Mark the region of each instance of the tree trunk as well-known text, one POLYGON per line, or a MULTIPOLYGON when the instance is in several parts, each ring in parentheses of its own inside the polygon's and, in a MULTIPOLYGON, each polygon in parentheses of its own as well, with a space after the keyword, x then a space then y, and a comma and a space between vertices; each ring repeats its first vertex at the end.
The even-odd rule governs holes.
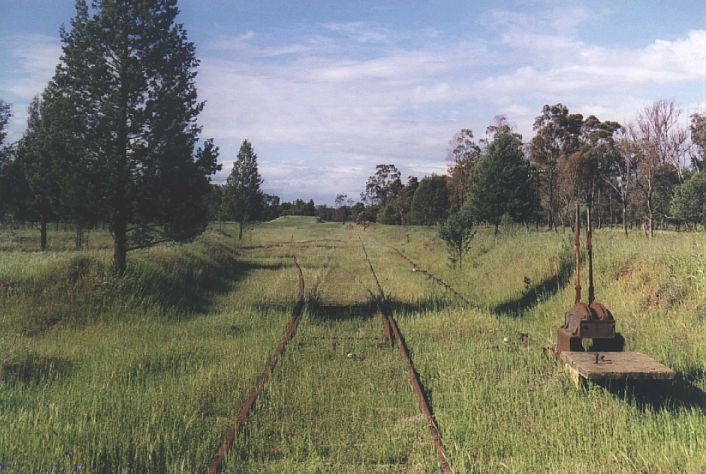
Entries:
POLYGON ((127 224, 122 219, 118 219, 113 223, 114 255, 114 269, 116 274, 120 275, 124 274, 126 267, 127 241, 127 224))
POLYGON ((76 225, 75 246, 76 250, 80 250, 83 248, 84 244, 84 229, 83 225, 79 224, 76 225))
POLYGON ((554 175, 551 169, 549 175, 549 211, 550 213, 549 218, 549 222, 550 228, 556 232, 557 228, 555 220, 554 192, 554 175))
POLYGON ((497 236, 499 233, 499 222, 495 222, 494 225, 494 236, 497 236))
MULTIPOLYGON (((113 212, 112 227, 114 243, 114 270, 116 274, 123 275, 126 270, 127 248, 127 226, 129 219, 130 204, 127 200, 127 191, 130 174, 128 160, 129 141, 128 136, 128 110, 130 94, 130 86, 129 65, 130 57, 129 34, 127 27, 123 27, 121 35, 121 50, 118 57, 119 69, 119 120, 117 126, 117 133, 116 142, 118 154, 116 158, 118 159, 115 171, 117 179, 112 190, 113 212)), ((127 20, 127 4, 123 4, 123 18, 127 20)))
POLYGON ((626 237, 628 237, 628 231, 627 210, 627 206, 625 202, 623 200, 622 207, 622 211, 623 229, 626 237))
POLYGON ((40 247, 41 251, 47 251, 47 222, 46 218, 43 214, 40 218, 40 247))
POLYGON ((239 223, 239 234, 238 239, 242 241, 244 223, 244 219, 241 219, 239 223))

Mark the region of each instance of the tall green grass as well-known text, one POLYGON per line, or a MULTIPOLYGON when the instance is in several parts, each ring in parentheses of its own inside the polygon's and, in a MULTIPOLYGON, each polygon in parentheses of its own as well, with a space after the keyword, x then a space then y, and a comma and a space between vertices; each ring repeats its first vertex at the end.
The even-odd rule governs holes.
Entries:
MULTIPOLYGON (((475 238, 466 269, 453 269, 443 263, 444 248, 430 230, 412 229, 409 238, 395 243, 388 228, 374 228, 371 235, 381 247, 397 244, 421 266, 431 269, 472 300, 472 307, 452 306, 426 311, 410 311, 400 306, 400 325, 414 352, 413 357, 423 382, 432 394, 434 408, 453 466, 457 471, 582 472, 702 472, 706 463, 706 424, 704 399, 706 359, 706 331, 703 324, 706 306, 705 258, 706 240, 699 234, 660 233, 653 241, 635 235, 627 239, 616 231, 598 231, 594 234, 596 297, 612 311, 629 349, 644 352, 678 371, 676 382, 659 386, 608 387, 593 385, 582 391, 575 390, 557 362, 544 355, 543 348, 552 344, 555 328, 563 323, 564 314, 574 301, 573 265, 563 269, 561 261, 570 262, 571 243, 568 235, 520 230, 494 238, 485 228, 475 238), (529 334, 529 344, 522 343, 520 334, 529 334)), ((403 299, 411 300, 427 292, 428 283, 418 274, 400 269, 410 266, 400 258, 397 271, 391 270, 382 285, 396 286, 403 299)), ((587 296, 587 268, 583 268, 583 292, 587 296)))
POLYGON ((371 301, 370 292, 376 289, 356 235, 337 225, 319 224, 320 228, 329 228, 325 239, 308 239, 291 247, 296 251, 310 289, 318 283, 316 291, 309 293, 304 317, 294 338, 261 397, 256 410, 226 463, 225 472, 372 472, 396 470, 419 472, 433 470, 436 463, 425 418, 421 416, 398 354, 384 340, 381 322, 375 303, 371 301), (336 245, 327 250, 317 246, 336 241, 336 245))
POLYGON ((40 254, 31 254, 34 267, 3 275, 0 363, 0 461, 6 469, 29 471, 84 469, 94 472, 138 472, 197 471, 205 465, 260 372, 287 321, 296 288, 296 273, 289 260, 284 265, 276 252, 251 259, 241 254, 233 239, 212 231, 190 245, 156 248, 133 255, 128 275, 117 279, 110 274, 108 253, 51 253, 46 262, 40 254))
POLYGON ((605 229, 594 232, 596 297, 612 311, 630 350, 642 351, 678 371, 677 381, 658 388, 589 386, 577 391, 556 361, 544 355, 574 298, 572 235, 508 227, 497 237, 487 228, 478 231, 463 269, 452 269, 434 228, 374 225, 364 229, 302 218, 286 218, 248 228, 242 241, 237 241, 237 225, 217 224, 191 245, 157 247, 131 255, 129 273, 121 278, 112 277, 107 239, 96 235, 91 251, 69 251, 69 230, 63 248, 40 254, 22 243, 4 244, 0 257, 0 464, 27 472, 67 469, 108 472, 192 472, 201 470, 215 450, 283 332, 296 298, 297 280, 292 255, 302 264, 307 287, 307 305, 299 329, 273 374, 226 463, 226 471, 306 472, 435 471, 438 466, 432 443, 396 351, 382 343, 382 328, 370 296, 376 290, 359 244, 364 242, 430 399, 452 467, 458 472, 703 472, 706 461, 706 423, 703 394, 706 389, 706 241, 701 234, 658 233, 653 241, 605 229), (468 306, 398 257, 395 247, 449 283, 472 302, 468 306))

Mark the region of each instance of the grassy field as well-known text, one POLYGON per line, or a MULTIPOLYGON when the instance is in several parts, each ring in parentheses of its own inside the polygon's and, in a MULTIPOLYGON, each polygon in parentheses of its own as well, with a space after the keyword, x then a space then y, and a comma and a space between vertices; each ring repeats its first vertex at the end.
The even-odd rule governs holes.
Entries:
POLYGON ((371 226, 367 230, 346 224, 320 223, 310 218, 283 218, 254 227, 239 243, 235 224, 216 224, 193 244, 156 247, 131 254, 128 275, 117 279, 109 272, 110 238, 104 231, 91 232, 88 250, 74 251, 72 230, 50 227, 48 253, 37 252, 38 231, 29 228, 0 232, 0 465, 12 472, 76 471, 101 472, 193 472, 203 470, 248 394, 282 334, 296 301, 297 273, 292 259, 295 254, 304 272, 307 306, 296 334, 268 382, 224 466, 226 472, 355 472, 388 471, 435 472, 439 466, 425 420, 421 415, 398 353, 384 342, 381 321, 372 297, 377 289, 361 249, 363 243, 402 332, 429 399, 454 472, 703 472, 706 467, 706 422, 703 393, 706 388, 706 239, 703 234, 660 233, 651 241, 636 233, 627 240, 619 231, 599 230, 594 236, 597 298, 612 310, 629 349, 644 352, 679 372, 676 381, 658 390, 593 386, 577 391, 555 361, 544 354, 573 299, 571 235, 509 227, 495 238, 490 230, 479 229, 463 269, 451 269, 434 228, 371 226), (410 266, 395 248, 451 285, 471 303, 467 304, 410 266))

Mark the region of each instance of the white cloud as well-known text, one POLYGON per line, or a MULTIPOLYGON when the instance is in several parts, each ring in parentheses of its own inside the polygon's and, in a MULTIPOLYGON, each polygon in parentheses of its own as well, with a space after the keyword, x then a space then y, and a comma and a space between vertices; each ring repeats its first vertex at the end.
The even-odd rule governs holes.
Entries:
MULTIPOLYGON (((693 31, 674 41, 659 40, 638 49, 612 48, 587 45, 575 39, 572 32, 588 19, 585 9, 566 9, 547 12, 533 25, 530 17, 497 11, 492 13, 505 49, 501 51, 487 41, 453 42, 406 49, 391 42, 394 35, 386 30, 361 23, 327 24, 324 29, 345 37, 338 40, 315 34, 315 42, 303 37, 290 44, 274 44, 268 48, 297 51, 297 56, 274 62, 204 58, 200 76, 200 89, 209 102, 203 116, 207 134, 236 143, 246 137, 266 147, 295 147, 306 159, 298 164, 276 156, 262 171, 272 190, 287 194, 291 189, 332 199, 336 192, 362 186, 376 164, 394 162, 407 174, 443 173, 448 139, 458 128, 471 126, 480 136, 494 114, 506 114, 528 139, 532 121, 544 103, 564 102, 579 112, 624 120, 628 110, 639 109, 656 97, 645 98, 634 95, 636 86, 702 81, 706 78, 706 30, 693 31), (385 43, 362 58, 357 49, 348 42, 352 34, 358 43, 385 43), (517 53, 527 58, 509 73, 489 74, 494 66, 518 62, 517 53)), ((247 45, 260 52, 264 46, 247 45)))
POLYGON ((53 74, 61 53, 59 38, 37 34, 29 34, 10 37, 3 40, 8 49, 11 60, 6 67, 4 74, 5 79, 0 84, 0 97, 12 104, 13 117, 8 125, 8 141, 11 142, 19 139, 26 124, 27 115, 26 110, 31 99, 43 91, 53 74))
MULTIPOLYGON (((249 138, 260 153, 261 170, 268 190, 289 199, 300 196, 330 201, 341 190, 356 198, 377 163, 395 163, 405 176, 444 172, 448 139, 460 128, 472 128, 479 139, 494 114, 505 114, 529 140, 533 118, 545 103, 564 102, 574 111, 624 122, 655 98, 661 87, 689 86, 706 83, 706 30, 693 30, 676 39, 658 39, 639 48, 597 46, 580 39, 579 31, 595 19, 593 11, 583 7, 560 7, 531 15, 497 10, 490 11, 480 22, 490 25, 491 37, 480 38, 472 32, 448 38, 448 34, 434 30, 402 31, 364 22, 332 23, 294 27, 289 31, 241 31, 229 36, 217 36, 200 47, 199 92, 208 103, 200 119, 205 135, 217 139, 227 164, 218 179, 223 179, 230 170, 230 162, 243 138, 249 138)), ((17 65, 10 81, 0 84, 0 94, 25 103, 42 90, 51 76, 60 52, 58 38, 35 36, 18 37, 7 43, 17 65)), ((12 127, 19 127, 23 112, 18 112, 12 127)))
POLYGON ((389 29, 371 25, 365 22, 350 22, 340 23, 332 22, 321 24, 325 29, 332 32, 337 33, 353 41, 360 43, 389 43, 394 34, 389 29))
POLYGON ((42 91, 53 74, 59 58, 61 50, 58 38, 43 35, 33 34, 11 37, 6 43, 11 55, 15 60, 16 66, 10 66, 9 75, 12 79, 0 83, 0 92, 7 95, 12 100, 29 100, 42 91))

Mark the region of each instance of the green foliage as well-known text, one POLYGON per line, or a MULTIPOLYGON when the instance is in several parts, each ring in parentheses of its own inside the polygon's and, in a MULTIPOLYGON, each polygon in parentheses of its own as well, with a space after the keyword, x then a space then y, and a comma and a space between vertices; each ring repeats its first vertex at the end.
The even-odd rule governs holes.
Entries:
MULTIPOLYGON (((57 216, 63 200, 68 203, 68 197, 79 190, 91 189, 87 179, 85 186, 65 186, 70 182, 74 172, 82 174, 85 168, 74 166, 75 159, 80 153, 70 117, 73 112, 70 105, 63 96, 50 86, 44 92, 41 97, 35 97, 29 108, 27 128, 17 147, 17 161, 26 180, 29 192, 25 197, 32 214, 24 218, 40 218, 40 249, 47 250, 46 227, 48 219, 57 216)), ((79 199, 78 203, 92 203, 94 199, 79 199)))
MULTIPOLYGON (((263 194, 260 188, 263 181, 258 171, 257 157, 250 143, 247 139, 243 141, 224 189, 223 203, 226 216, 240 222, 240 238, 242 238, 242 229, 245 223, 256 220, 259 216, 263 201, 263 194)), ((314 210, 312 200, 312 215, 314 210)))
POLYGON ((692 174, 684 183, 676 188, 671 204, 670 210, 673 217, 687 223, 687 225, 694 225, 704 221, 704 212, 706 189, 706 183, 701 173, 696 173, 692 174))
POLYGON ((451 214, 443 224, 439 227, 439 236, 446 244, 448 251, 449 260, 454 267, 457 263, 459 268, 462 268, 463 258, 470 248, 471 241, 474 235, 473 226, 473 217, 467 209, 462 209, 461 211, 451 214))
POLYGON ((29 192, 28 186, 22 169, 16 158, 16 148, 9 145, 5 142, 7 135, 6 127, 12 115, 11 109, 9 104, 0 99, 0 219, 10 216, 12 218, 24 218, 26 215, 26 205, 28 200, 29 192))
POLYGON ((377 217, 376 222, 383 224, 390 225, 397 225, 401 224, 401 217, 394 207, 388 204, 382 209, 378 213, 377 217))
POLYGON ((62 30, 63 55, 49 89, 56 89, 73 111, 71 131, 82 146, 97 198, 91 201, 92 210, 108 221, 115 238, 115 268, 121 274, 125 269, 130 224, 135 224, 140 236, 149 236, 147 243, 165 239, 185 241, 199 234, 206 226, 208 214, 203 198, 209 190, 209 178, 219 167, 211 158, 197 157, 194 148, 200 133, 196 120, 204 105, 198 101, 195 82, 198 63, 193 43, 188 41, 186 31, 176 20, 178 9, 174 0, 150 0, 140 3, 106 0, 93 2, 90 11, 85 0, 78 0, 70 31, 62 30))
POLYGON ((403 188, 394 203, 395 208, 400 216, 401 224, 411 224, 413 220, 412 211, 411 213, 413 199, 419 184, 418 177, 410 176, 407 183, 403 188))
POLYGON ((447 180, 446 176, 432 175, 421 180, 415 192, 412 200, 410 213, 412 223, 420 225, 435 225, 445 220, 448 213, 449 203, 448 199, 447 180))
POLYGON ((362 200, 372 205, 379 205, 383 207, 391 200, 398 196, 403 186, 401 180, 401 174, 394 164, 381 164, 376 166, 376 173, 368 178, 365 191, 361 196, 362 200))
POLYGON ((692 114, 690 127, 691 135, 691 141, 695 144, 700 156, 693 156, 692 159, 693 164, 702 171, 705 171, 704 166, 706 155, 706 114, 697 114, 692 114))
POLYGON ((0 167, 3 162, 2 160, 4 156, 4 149, 6 145, 5 140, 7 133, 7 125, 12 115, 10 104, 1 99, 0 100, 0 167))
POLYGON ((448 184, 450 207, 451 212, 456 212, 462 207, 465 202, 469 189, 470 184, 469 182, 472 170, 475 165, 480 158, 481 152, 481 148, 474 140, 473 132, 469 129, 462 129, 454 135, 450 142, 451 149, 449 153, 449 158, 451 162, 448 171, 448 184))
POLYGON ((475 167, 471 180, 471 192, 465 206, 471 213, 477 221, 485 221, 493 224, 497 230, 502 218, 506 214, 516 222, 527 222, 533 217, 534 205, 536 201, 530 173, 530 166, 523 156, 521 137, 517 134, 512 132, 509 126, 503 125, 498 130, 494 137, 485 150, 480 161, 475 167))
POLYGON ((562 160, 579 150, 580 136, 583 119, 582 114, 570 114, 568 108, 560 103, 553 105, 545 105, 540 115, 536 117, 533 128, 536 133, 530 143, 529 152, 530 161, 534 164, 541 173, 541 183, 540 187, 542 207, 547 215, 550 226, 555 227, 559 208, 559 167, 562 160))

